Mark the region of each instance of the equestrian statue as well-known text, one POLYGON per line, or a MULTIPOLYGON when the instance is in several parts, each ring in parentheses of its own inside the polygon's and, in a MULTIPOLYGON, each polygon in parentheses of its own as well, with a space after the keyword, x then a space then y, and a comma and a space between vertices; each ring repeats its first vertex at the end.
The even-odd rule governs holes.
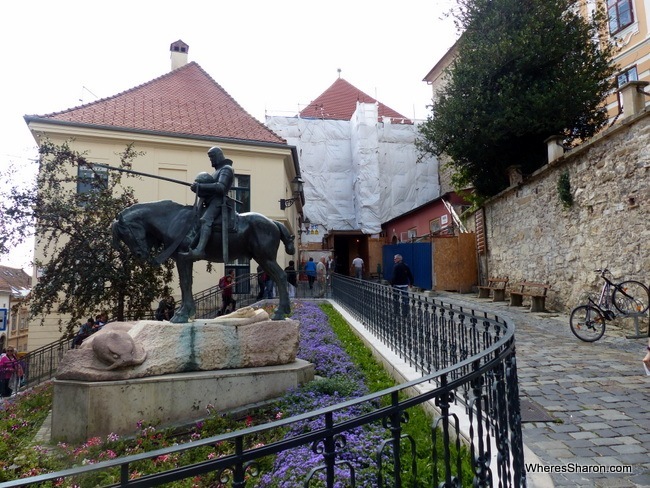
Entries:
MULTIPOLYGON (((295 254, 294 237, 282 223, 274 221, 259 213, 249 212, 239 214, 234 210, 233 200, 228 195, 234 176, 232 161, 226 158, 220 148, 214 147, 207 152, 215 173, 200 173, 189 187, 198 196, 195 205, 183 205, 169 200, 135 204, 119 213, 112 225, 113 244, 118 247, 122 241, 136 257, 159 265, 171 258, 176 263, 181 291, 181 304, 170 322, 179 323, 189 322, 196 312, 192 291, 193 263, 200 260, 226 263, 233 259, 241 258, 254 259, 275 283, 279 294, 279 304, 273 315, 273 320, 280 320, 290 314, 290 305, 285 272, 276 260, 280 242, 284 244, 286 252, 291 255, 295 254)), ((129 170, 121 170, 145 176, 157 177, 129 170)), ((189 185, 185 182, 172 180, 179 183, 189 185)))

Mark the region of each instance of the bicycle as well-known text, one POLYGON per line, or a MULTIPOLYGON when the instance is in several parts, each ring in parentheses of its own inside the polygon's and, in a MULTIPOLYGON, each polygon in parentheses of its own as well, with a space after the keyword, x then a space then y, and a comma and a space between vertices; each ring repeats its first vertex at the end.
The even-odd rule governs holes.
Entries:
POLYGON ((570 317, 570 329, 577 338, 587 342, 594 342, 601 338, 605 332, 606 322, 614 319, 617 315, 612 306, 623 316, 641 315, 647 312, 650 305, 650 292, 644 284, 634 280, 629 280, 616 284, 606 276, 612 273, 607 268, 595 270, 605 282, 601 289, 597 302, 589 295, 588 303, 577 306, 572 311, 570 317))

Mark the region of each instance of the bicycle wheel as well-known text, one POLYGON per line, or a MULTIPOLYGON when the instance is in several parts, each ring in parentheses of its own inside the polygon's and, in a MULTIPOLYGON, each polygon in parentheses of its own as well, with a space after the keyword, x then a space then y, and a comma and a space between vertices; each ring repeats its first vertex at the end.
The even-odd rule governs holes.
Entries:
POLYGON ((647 287, 643 284, 637 281, 630 280, 621 283, 615 287, 612 297, 613 304, 618 311, 626 315, 637 314, 644 314, 648 310, 650 303, 650 293, 647 287))
POLYGON ((605 319, 601 312, 595 307, 588 305, 582 305, 573 309, 570 316, 570 327, 573 334, 578 338, 587 342, 593 342, 601 338, 605 331, 605 319))

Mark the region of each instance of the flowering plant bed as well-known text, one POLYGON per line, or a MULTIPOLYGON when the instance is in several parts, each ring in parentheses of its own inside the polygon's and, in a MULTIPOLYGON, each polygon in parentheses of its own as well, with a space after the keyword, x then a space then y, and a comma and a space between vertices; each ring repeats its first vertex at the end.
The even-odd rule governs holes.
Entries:
MULTIPOLYGON (((0 481, 22 478, 134 454, 149 452, 261 424, 330 406, 390 387, 395 384, 331 305, 318 305, 296 302, 293 318, 301 323, 301 334, 298 357, 313 363, 320 379, 288 393, 280 399, 254 411, 244 413, 224 415, 207 408, 205 420, 180 428, 160 430, 143 420, 134 427, 134 436, 127 438, 112 434, 104 438, 92 438, 80 445, 34 445, 32 440, 51 407, 51 385, 44 385, 5 402, 0 417, 0 481)), ((323 464, 323 456, 310 446, 301 446, 258 460, 256 478, 251 485, 270 488, 302 486, 309 471, 323 464)), ((356 486, 377 486, 376 456, 378 446, 391 435, 389 430, 377 422, 349 430, 345 434, 345 446, 337 451, 337 459, 355 466, 356 486)), ((430 482, 432 432, 431 421, 420 408, 411 408, 403 431, 415 439, 416 453, 406 449, 405 455, 422 467, 412 472, 406 470, 402 479, 406 487, 412 480, 425 485, 430 482)), ((139 461, 130 466, 131 479, 232 454, 232 443, 215 443, 139 461)), ((261 446, 288 437, 322 427, 322 416, 310 420, 292 423, 288 428, 266 430, 255 436, 247 436, 245 449, 261 446)), ((119 482, 119 468, 113 468, 63 480, 51 486, 98 486, 119 482)), ((210 473, 165 485, 183 487, 223 487, 218 473, 210 473)), ((383 399, 370 404, 337 411, 336 421, 355 417, 382 406, 383 399)), ((343 487, 348 471, 336 472, 343 487)), ((320 486, 318 474, 309 486, 320 486)))

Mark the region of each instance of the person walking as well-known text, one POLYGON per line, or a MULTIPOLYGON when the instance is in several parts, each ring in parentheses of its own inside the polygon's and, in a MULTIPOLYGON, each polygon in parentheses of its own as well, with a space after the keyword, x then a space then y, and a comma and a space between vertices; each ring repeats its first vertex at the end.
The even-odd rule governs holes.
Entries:
MULTIPOLYGON (((12 395, 13 391, 10 385, 12 378, 19 378, 23 376, 23 372, 17 357, 16 352, 13 346, 8 346, 5 353, 0 356, 0 395, 3 397, 8 397, 12 395)), ((13 384, 17 388, 18 381, 14 381, 13 384)))
POLYGON ((316 264, 313 259, 313 257, 310 257, 308 261, 305 265, 305 272, 308 278, 309 286, 310 289, 313 289, 313 285, 316 278, 316 264))
POLYGON ((402 316, 406 316, 408 313, 408 289, 413 285, 414 281, 412 273, 409 267, 403 261, 403 256, 397 253, 394 257, 394 264, 392 278, 390 282, 394 290, 394 312, 397 316, 401 311, 402 316))
POLYGON ((358 255, 357 256, 354 260, 353 258, 351 269, 353 277, 354 276, 359 279, 363 279, 364 267, 364 262, 362 258, 358 255))
POLYGON ((317 279, 318 285, 318 294, 317 296, 321 298, 325 296, 327 283, 326 278, 327 278, 326 259, 324 256, 319 261, 316 266, 317 279))
POLYGON ((290 260, 288 265, 285 269, 287 280, 288 286, 289 298, 295 298, 297 286, 297 273, 295 267, 295 262, 292 260, 290 260))
POLYGON ((233 293, 235 284, 235 270, 231 269, 228 274, 221 278, 219 282, 220 287, 222 292, 222 306, 219 315, 223 315, 234 312, 236 308, 236 302, 233 297, 233 293))
POLYGON ((327 263, 327 272, 328 276, 331 276, 335 271, 336 263, 334 258, 331 254, 328 258, 327 263))
POLYGON ((258 289, 259 287, 257 298, 255 299, 259 300, 263 299, 265 290, 265 284, 266 278, 265 280, 266 273, 261 266, 257 265, 257 269, 258 289))

